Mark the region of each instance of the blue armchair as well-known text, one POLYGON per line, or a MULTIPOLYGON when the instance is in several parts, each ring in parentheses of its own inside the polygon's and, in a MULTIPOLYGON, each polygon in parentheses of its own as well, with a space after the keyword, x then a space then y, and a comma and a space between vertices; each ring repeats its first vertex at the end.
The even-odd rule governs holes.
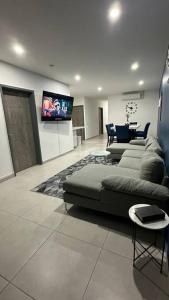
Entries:
POLYGON ((136 131, 135 133, 135 137, 142 137, 144 139, 148 138, 147 137, 148 131, 150 124, 150 122, 148 122, 145 126, 144 131, 136 131))
POLYGON ((129 142, 131 138, 130 134, 129 125, 125 125, 121 126, 120 125, 116 125, 116 130, 117 142, 122 143, 127 143, 129 142))
POLYGON ((113 123, 109 123, 111 124, 106 124, 107 138, 107 146, 111 144, 112 142, 113 144, 114 138, 116 136, 116 132, 115 132, 113 123))

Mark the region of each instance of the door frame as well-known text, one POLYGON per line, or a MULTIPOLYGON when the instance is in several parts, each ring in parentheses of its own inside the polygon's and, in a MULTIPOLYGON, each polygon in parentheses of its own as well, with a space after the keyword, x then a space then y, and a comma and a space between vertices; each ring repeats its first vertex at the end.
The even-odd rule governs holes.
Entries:
POLYGON ((103 111, 103 107, 100 107, 99 105, 98 109, 99 121, 99 135, 105 134, 104 133, 104 120, 103 111), (101 134, 100 131, 100 121, 101 123, 101 134), (100 120, 100 115, 101 115, 101 119, 100 120), (101 114, 100 113, 101 111, 101 114))
POLYGON ((5 111, 4 106, 4 98, 3 89, 7 89, 20 92, 24 92, 29 94, 29 98, 30 102, 29 101, 30 106, 30 110, 32 123, 33 134, 35 147, 36 156, 37 160, 37 164, 43 164, 41 150, 39 134, 38 122, 37 118, 37 114, 35 100, 35 95, 34 90, 31 90, 8 85, 0 84, 0 92, 2 100, 3 112, 4 112, 6 128, 7 130, 8 140, 10 148, 10 152, 13 166, 14 174, 16 177, 16 173, 14 167, 14 163, 12 149, 10 140, 9 136, 8 127, 7 127, 5 111))

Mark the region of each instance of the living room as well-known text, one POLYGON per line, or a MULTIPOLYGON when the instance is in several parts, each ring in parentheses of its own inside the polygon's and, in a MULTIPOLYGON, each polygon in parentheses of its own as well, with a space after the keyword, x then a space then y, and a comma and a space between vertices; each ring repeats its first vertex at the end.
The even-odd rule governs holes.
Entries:
POLYGON ((0 62, 0 126, 1 130, 0 149, 1 156, 0 169, 0 300, 46 300, 50 299, 71 300, 129 299, 164 300, 169 299, 169 281, 168 270, 169 248, 169 216, 169 124, 168 120, 169 104, 169 59, 168 38, 169 34, 168 17, 169 4, 167 0, 155 2, 151 0, 125 1, 96 0, 90 1, 15 1, 6 0, 1 3, 0 34, 1 39, 0 62), (154 219, 140 221, 139 208, 147 213, 149 209, 157 209, 154 219))

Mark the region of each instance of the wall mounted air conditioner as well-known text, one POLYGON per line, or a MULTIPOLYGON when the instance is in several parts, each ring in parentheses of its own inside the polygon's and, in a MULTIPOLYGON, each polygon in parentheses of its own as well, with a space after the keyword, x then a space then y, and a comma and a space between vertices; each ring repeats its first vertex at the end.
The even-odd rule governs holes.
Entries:
POLYGON ((132 92, 126 92, 122 94, 122 100, 128 101, 133 100, 137 100, 144 99, 144 91, 134 91, 132 92))

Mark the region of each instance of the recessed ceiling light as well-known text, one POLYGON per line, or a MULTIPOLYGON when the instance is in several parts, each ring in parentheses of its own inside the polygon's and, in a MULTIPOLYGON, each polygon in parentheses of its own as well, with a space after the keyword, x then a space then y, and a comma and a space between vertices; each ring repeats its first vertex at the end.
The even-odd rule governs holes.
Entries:
POLYGON ((25 49, 21 46, 23 45, 18 44, 14 44, 13 47, 14 52, 18 55, 22 55, 25 53, 25 49))
POLYGON ((120 18, 121 14, 121 8, 119 4, 120 3, 116 3, 112 5, 109 11, 109 19, 114 22, 115 22, 120 18))
POLYGON ((139 67, 139 63, 138 62, 134 62, 131 66, 131 70, 135 70, 134 71, 138 69, 139 67))
POLYGON ((74 77, 76 81, 80 81, 81 80, 81 76, 78 74, 76 75, 74 76, 76 77, 74 77))
POLYGON ((138 83, 140 86, 144 84, 144 81, 142 80, 141 79, 138 83))
POLYGON ((103 88, 100 86, 97 88, 99 92, 101 92, 103 88))

